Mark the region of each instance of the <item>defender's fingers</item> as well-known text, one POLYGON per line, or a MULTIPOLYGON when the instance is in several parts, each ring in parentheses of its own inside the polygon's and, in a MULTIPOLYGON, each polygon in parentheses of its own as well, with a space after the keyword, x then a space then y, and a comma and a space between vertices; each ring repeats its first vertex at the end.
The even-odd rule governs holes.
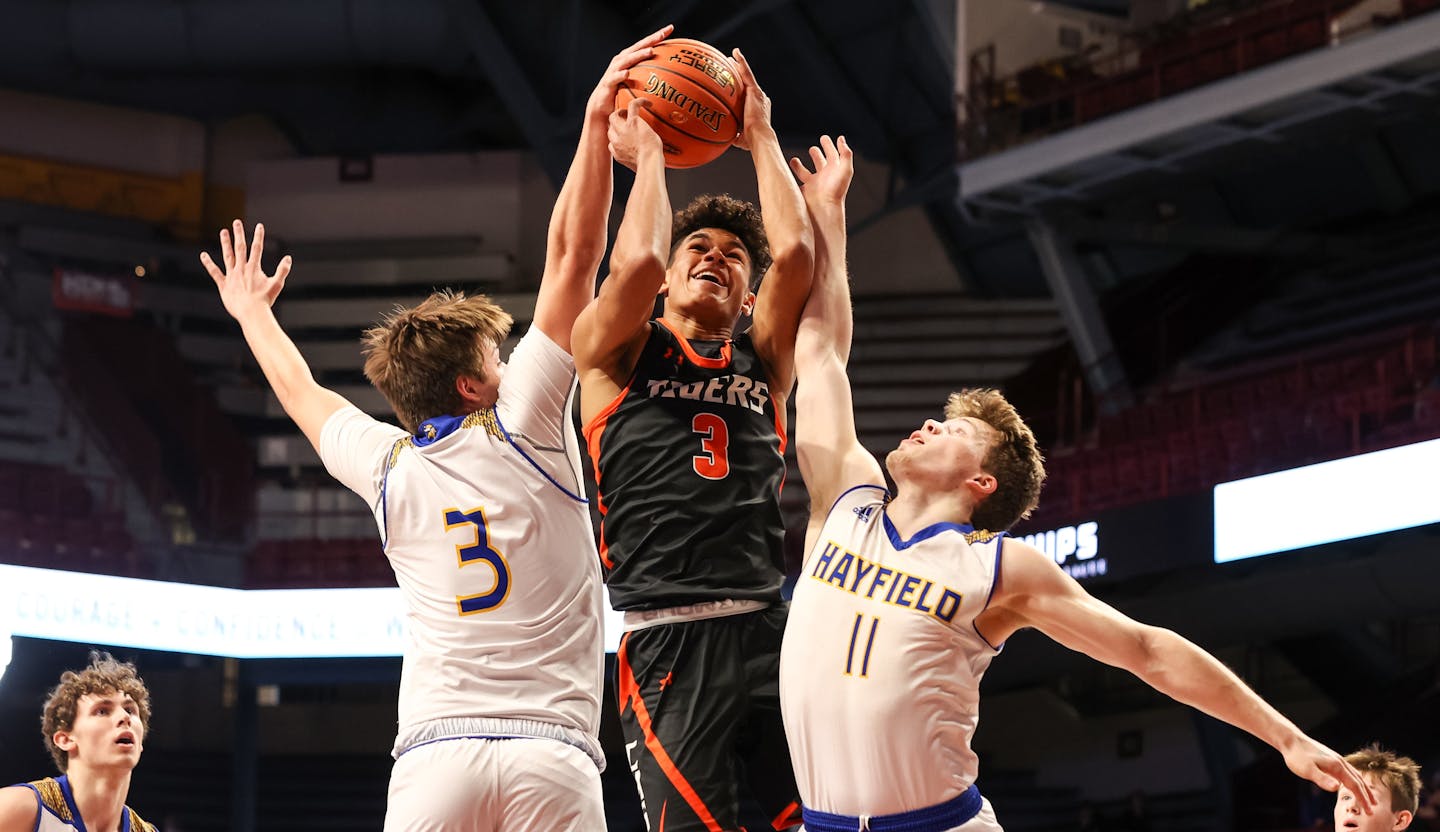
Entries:
POLYGON ((230 235, 228 229, 222 229, 219 233, 222 255, 222 260, 227 270, 233 268, 235 261, 233 248, 230 235))
POLYGON ((289 254, 283 257, 278 265, 273 279, 283 286, 286 278, 290 272, 292 267, 292 259, 289 254))
POLYGON ((853 158, 853 152, 848 143, 845 136, 841 135, 838 139, 838 145, 837 145, 841 158, 847 160, 853 158))
POLYGON ((262 268, 261 263, 263 253, 264 241, 264 228, 263 223, 257 223, 254 232, 247 265, 256 268, 262 268))
POLYGON ((207 252, 200 252, 200 260, 202 265, 215 282, 217 286, 223 288, 224 282, 224 274, 207 252))
POLYGON ((247 246, 243 223, 238 219, 233 221, 232 232, 235 257, 235 264, 239 265, 247 262, 247 246))
POLYGON ((837 149, 835 143, 829 135, 822 135, 821 140, 821 146, 827 158, 833 157, 837 155, 837 149))
POLYGON ((811 172, 805 166, 798 157, 790 157, 789 162, 790 167, 799 180, 803 183, 808 181, 811 176, 811 172))
POLYGON ((809 150, 813 165, 817 173, 826 165, 828 160, 819 147, 811 146, 809 150))

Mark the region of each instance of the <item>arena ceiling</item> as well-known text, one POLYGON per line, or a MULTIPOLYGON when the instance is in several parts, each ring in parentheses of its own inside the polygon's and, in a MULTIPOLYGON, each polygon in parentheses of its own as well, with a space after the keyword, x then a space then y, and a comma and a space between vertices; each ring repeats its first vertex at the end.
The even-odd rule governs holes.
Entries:
MULTIPOLYGON (((751 0, 722 4, 678 0, 308 0, 6 0, 0 4, 0 87, 172 113, 211 122, 258 114, 272 120, 304 155, 416 153, 532 148, 552 179, 562 175, 574 146, 582 103, 609 56, 640 34, 672 21, 681 35, 744 49, 776 104, 776 123, 787 145, 803 146, 822 133, 845 133, 862 156, 890 170, 887 204, 878 213, 850 218, 860 230, 891 212, 922 206, 939 243, 953 262, 958 287, 993 296, 1045 297, 1050 292, 1020 217, 975 217, 958 204, 953 0, 751 0)), ((1169 266, 1197 248, 1174 245, 1181 239, 1233 248, 1236 227, 1313 228, 1350 210, 1395 212, 1428 194, 1428 173, 1416 182, 1440 119, 1434 99, 1415 94, 1328 125, 1305 124, 1303 135, 1274 133, 1193 163, 1173 165, 1074 207, 1109 221, 1171 224, 1167 251, 1156 253, 1149 231, 1101 235, 1086 260, 1100 289, 1169 266), (1353 157, 1358 146, 1382 171, 1354 192, 1335 192, 1333 210, 1316 212, 1315 171, 1353 157), (1175 206, 1193 234, 1173 234, 1175 206)), ((1129 0, 1063 0, 1069 5, 1124 16, 1129 0)))

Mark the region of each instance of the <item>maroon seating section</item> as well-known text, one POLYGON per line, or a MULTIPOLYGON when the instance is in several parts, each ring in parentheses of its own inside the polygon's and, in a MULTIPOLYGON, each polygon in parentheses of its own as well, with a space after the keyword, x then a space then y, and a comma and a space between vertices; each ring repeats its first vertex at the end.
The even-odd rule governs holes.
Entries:
POLYGON ((290 588, 336 586, 394 586, 395 578, 377 537, 351 539, 298 539, 261 541, 250 555, 246 565, 246 585, 253 588, 290 588))
POLYGON ((1297 357, 1282 365, 1158 394, 1154 399, 1099 422, 1092 447, 1055 449, 1048 460, 1049 476, 1036 517, 1026 525, 1040 527, 1054 521, 1074 519, 1104 509, 1203 490, 1222 482, 1440 436, 1440 378, 1437 374, 1436 332, 1420 327, 1395 336, 1297 357))
POLYGON ((0 460, 0 562, 39 567, 151 578, 150 564, 141 558, 128 532, 116 494, 97 500, 82 479, 58 467, 0 460))
POLYGON ((69 385, 104 433, 112 450, 140 485, 152 507, 172 502, 184 505, 197 531, 204 539, 235 539, 243 536, 252 518, 254 494, 254 449, 217 404, 209 390, 195 382, 187 363, 179 354, 170 335, 142 322, 97 317, 68 321, 61 343, 69 385))

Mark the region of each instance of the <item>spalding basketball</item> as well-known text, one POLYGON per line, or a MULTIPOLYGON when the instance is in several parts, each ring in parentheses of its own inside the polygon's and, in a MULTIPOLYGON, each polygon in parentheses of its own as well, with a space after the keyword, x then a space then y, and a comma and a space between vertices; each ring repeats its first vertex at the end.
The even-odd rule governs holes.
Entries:
POLYGON ((712 161, 730 147, 742 128, 743 97, 736 71, 730 59, 714 48, 696 40, 672 38, 657 44, 652 57, 630 69, 626 81, 617 94, 616 108, 626 107, 632 99, 639 98, 644 105, 640 111, 663 141, 666 167, 691 168, 712 161))

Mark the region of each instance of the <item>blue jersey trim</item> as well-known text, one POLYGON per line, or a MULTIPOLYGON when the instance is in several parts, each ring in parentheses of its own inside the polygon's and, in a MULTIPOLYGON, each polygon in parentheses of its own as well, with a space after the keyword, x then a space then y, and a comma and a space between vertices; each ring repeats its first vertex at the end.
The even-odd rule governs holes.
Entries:
MULTIPOLYGON (((1000 578, 1001 558, 1003 550, 1003 542, 1008 533, 1002 531, 996 541, 996 549, 990 589, 986 597, 986 601, 980 612, 984 612, 988 607, 994 594, 1000 578)), ((972 627, 979 638, 997 654, 1002 651, 1005 643, 1002 641, 1000 645, 993 645, 988 640, 979 630, 975 622, 979 614, 978 612, 976 617, 971 619, 972 627)))
POLYGON ((892 814, 861 817, 823 812, 806 807, 802 809, 804 828, 809 832, 855 832, 860 829, 875 832, 943 832, 963 825, 978 815, 983 808, 983 798, 976 785, 972 784, 954 798, 933 806, 892 814))
POLYGON ((518 444, 514 442, 504 425, 497 408, 495 412, 496 422, 509 445, 515 449, 522 457, 528 463, 549 482, 573 500, 581 504, 588 504, 588 499, 577 495, 567 489, 557 481, 531 458, 518 444))
POLYGON ((920 530, 907 540, 902 537, 886 513, 883 515, 884 527, 893 547, 898 550, 904 550, 918 543, 948 531, 955 531, 961 534, 968 534, 974 531, 971 525, 946 522, 935 523, 920 530))
POLYGON ((406 440, 398 438, 391 447, 390 452, 387 456, 385 471, 382 480, 380 492, 381 517, 382 552, 388 548, 388 477, 397 461, 396 454, 399 444, 406 440))
POLYGON ((459 429, 467 416, 455 416, 445 415, 424 420, 419 426, 413 438, 416 445, 423 447, 438 441, 459 429))
POLYGON ((827 512, 827 517, 834 512, 835 508, 839 502, 852 492, 861 489, 875 489, 881 491, 887 498, 889 495, 888 489, 884 486, 872 484, 861 484, 850 487, 839 495, 835 499, 827 512))
MULTIPOLYGON (((68 775, 63 775, 55 778, 60 787, 66 803, 72 814, 72 823, 78 832, 88 832, 80 812, 74 800, 73 795, 68 779, 68 775)), ((122 819, 125 814, 122 808, 122 819)), ((122 828, 124 828, 124 820, 122 820, 122 828)))

